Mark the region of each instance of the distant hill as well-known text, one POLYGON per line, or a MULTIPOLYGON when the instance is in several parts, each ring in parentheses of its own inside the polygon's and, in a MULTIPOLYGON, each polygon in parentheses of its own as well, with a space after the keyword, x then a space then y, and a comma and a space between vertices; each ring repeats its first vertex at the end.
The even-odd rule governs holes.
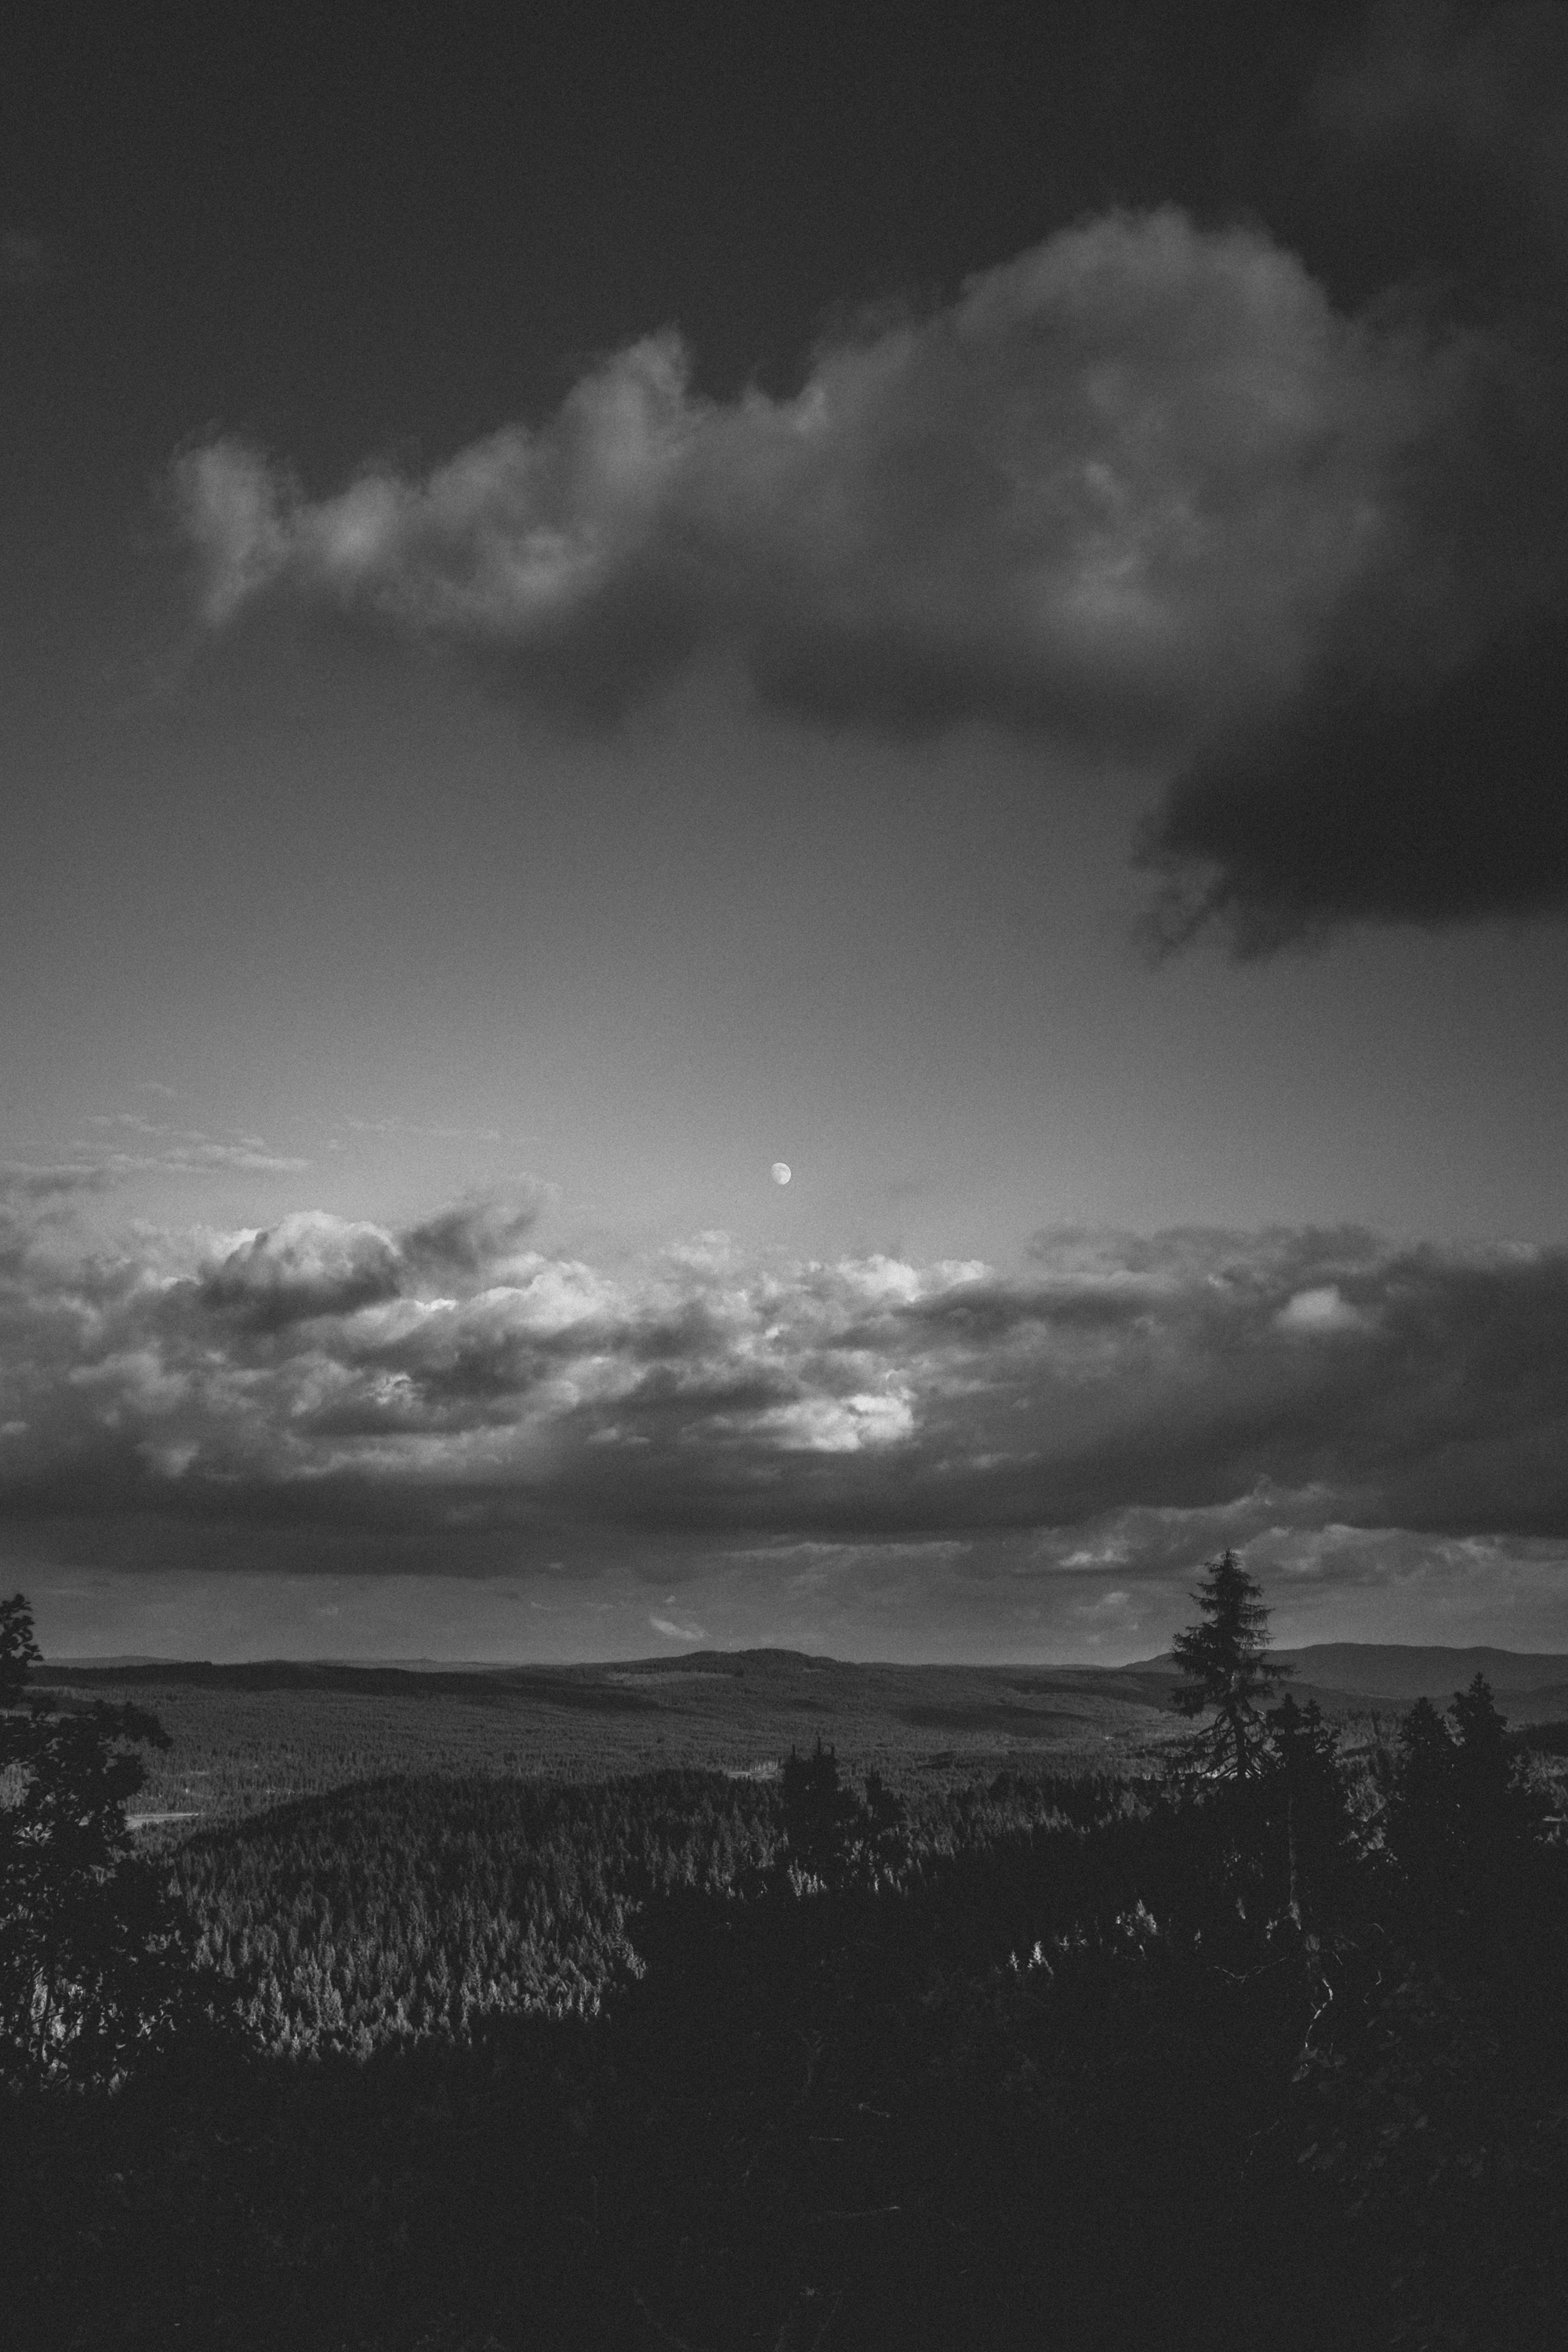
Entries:
MULTIPOLYGON (((228 1664, 145 1659, 45 1662, 30 1676, 40 1686, 150 1688, 417 1699, 458 1698, 481 1706, 540 1706, 572 1715, 731 1717, 803 1709, 811 1716, 889 1719, 910 1730, 1013 1737, 1044 1729, 1044 1717, 1087 1722, 1107 1706, 1169 1717, 1177 1666, 1169 1654, 1124 1665, 989 1666, 862 1663, 772 1648, 743 1651, 700 1650, 637 1660, 592 1664, 509 1665, 271 1660, 228 1664)), ((1280 1654, 1297 1670, 1290 1687, 1300 1698, 1316 1697, 1328 1712, 1402 1711, 1424 1696, 1442 1706, 1482 1673, 1508 1717, 1520 1724, 1568 1719, 1568 1655, 1495 1649, 1342 1643, 1308 1645, 1280 1654)))
MULTIPOLYGON (((1171 1653, 1118 1666, 1081 1664, 984 1665, 839 1661, 828 1655, 773 1647, 730 1651, 701 1649, 652 1657, 563 1664, 429 1660, 262 1659, 224 1663, 143 1654, 45 1661, 32 1675, 43 1685, 71 1680, 132 1679, 229 1688, 461 1689, 477 1697, 486 1684, 516 1691, 584 1685, 648 1690, 700 1677, 795 1683, 816 1676, 881 1684, 910 1679, 934 1685, 986 1681, 1013 1687, 1034 1681, 1152 1699, 1179 1675, 1171 1653)), ((1295 1669, 1294 1685, 1407 1705, 1419 1696, 1446 1700, 1481 1673, 1498 1698, 1568 1686, 1568 1654, 1519 1652, 1487 1646, 1454 1647, 1345 1642, 1308 1645, 1279 1653, 1295 1669)))
POLYGON ((31 1679, 73 1706, 99 1698, 132 1699, 157 1714, 174 1743, 153 1758, 142 1796, 148 1815, 198 1811, 205 1821, 247 1815, 353 1780, 409 1772, 543 1774, 585 1780, 672 1767, 772 1773, 785 1754, 827 1740, 848 1770, 875 1768, 890 1776, 1026 1770, 1137 1770, 1184 1728, 1169 1705, 1170 1676, 1129 1675, 1113 1668, 862 1664, 780 1649, 690 1652, 631 1662, 469 1669, 277 1660, 228 1664, 196 1661, 113 1667, 58 1661, 35 1667, 31 1679))
POLYGON ((110 1672, 149 1667, 171 1667, 184 1662, 158 1654, 96 1654, 75 1659, 45 1661, 47 1668, 76 1672, 110 1672))
MULTIPOLYGON (((776 1648, 739 1652, 703 1650, 616 1663, 468 1667, 290 1660, 40 1664, 30 1679, 74 1707, 99 1698, 132 1699, 158 1715, 174 1744, 153 1757, 142 1799, 147 1817, 237 1819, 357 1780, 411 1773, 535 1775, 585 1780, 676 1768, 771 1773, 784 1756, 826 1739, 849 1771, 875 1767, 899 1786, 927 1786, 927 1776, 1041 1770, 1148 1771, 1188 1728, 1171 1703, 1177 1673, 1169 1657, 1124 1665, 911 1665, 851 1662, 776 1648)), ((1551 1654, 1344 1643, 1312 1645, 1291 1654, 1303 1673, 1291 1687, 1342 1725, 1379 1715, 1385 1732, 1422 1693, 1443 1706, 1479 1671, 1487 1673, 1508 1720, 1521 1732, 1568 1723, 1568 1659, 1551 1654)))
MULTIPOLYGON (((1444 1706, 1479 1674, 1484 1675, 1504 1713, 1518 1721, 1539 1721, 1568 1717, 1568 1654, 1516 1652, 1490 1646, 1457 1647, 1336 1642, 1279 1651, 1280 1659, 1296 1669, 1290 1686, 1299 1696, 1317 1696, 1325 1703, 1356 1700, 1384 1708, 1406 1708, 1421 1696, 1444 1706)), ((1147 1676, 1173 1675, 1177 1670, 1173 1657, 1167 1654, 1123 1671, 1147 1676)))
POLYGON ((1303 1679, 1326 1685, 1412 1702, 1419 1696, 1446 1700, 1482 1674, 1498 1698, 1568 1684, 1568 1654, 1521 1653, 1489 1646, 1448 1647, 1344 1643, 1318 1644, 1284 1654, 1303 1679))

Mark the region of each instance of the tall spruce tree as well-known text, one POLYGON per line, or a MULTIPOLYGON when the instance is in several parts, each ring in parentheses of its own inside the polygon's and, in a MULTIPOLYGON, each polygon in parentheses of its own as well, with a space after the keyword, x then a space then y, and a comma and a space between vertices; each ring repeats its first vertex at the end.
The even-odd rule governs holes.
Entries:
POLYGON ((1209 1776, 1246 1783, 1260 1771, 1269 1736, 1260 1705, 1291 1672, 1266 1647, 1268 1612, 1260 1600, 1261 1587, 1242 1567, 1235 1550, 1228 1549, 1205 1567, 1204 1580, 1191 1596, 1204 1621, 1175 1635, 1172 1650, 1184 1678, 1171 1694, 1177 1709, 1191 1718, 1211 1712, 1213 1718, 1195 1734, 1188 1752, 1209 1776))

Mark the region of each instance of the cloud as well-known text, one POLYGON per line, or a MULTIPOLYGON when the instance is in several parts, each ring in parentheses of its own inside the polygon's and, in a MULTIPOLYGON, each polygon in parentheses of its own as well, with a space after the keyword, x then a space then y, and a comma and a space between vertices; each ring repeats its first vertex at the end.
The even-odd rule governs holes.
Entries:
POLYGON ((1346 922, 1407 923, 1432 929, 1498 917, 1560 915, 1568 908, 1568 797, 1563 789, 1563 743, 1568 740, 1568 610, 1505 630, 1456 673, 1402 687, 1346 672, 1319 679, 1257 737, 1198 759, 1173 785, 1142 838, 1141 863, 1164 878, 1149 929, 1160 949, 1184 945, 1206 927, 1217 927, 1244 959, 1315 941, 1346 922))
POLYGON ((1562 264, 1568 248, 1568 37, 1560 11, 1380 8, 1307 105, 1322 205, 1352 204, 1391 273, 1347 307, 1263 226, 1200 226, 1174 206, 1085 220, 969 281, 923 315, 879 313, 819 347, 793 394, 705 398, 679 336, 657 333, 603 359, 542 422, 510 424, 420 475, 379 465, 319 497, 268 454, 226 436, 185 450, 174 467, 174 501, 207 626, 221 630, 268 597, 350 613, 418 641, 458 647, 505 689, 606 722, 700 662, 736 667, 760 701, 815 723, 909 736, 978 720, 1100 761, 1139 761, 1158 794, 1135 851, 1155 887, 1149 937, 1164 951, 1211 932, 1245 956, 1317 940, 1347 923, 1441 925, 1568 909, 1568 840, 1556 752, 1568 716, 1568 469, 1560 426, 1568 373, 1562 264))
POLYGON ((506 1199, 489 1194, 471 1195, 404 1232, 401 1246, 407 1262, 420 1272, 438 1278, 442 1273, 467 1277, 515 1257, 551 1196, 547 1187, 531 1180, 506 1199))
POLYGON ((256 1174, 299 1174, 310 1168, 310 1160, 273 1152, 260 1137, 214 1138, 200 1130, 178 1128, 129 1112, 92 1114, 86 1124, 135 1139, 142 1148, 133 1150, 97 1143, 75 1147, 100 1154, 93 1168, 100 1184, 147 1172, 197 1176, 223 1172, 256 1174))
POLYGON ((703 1629, 698 1625, 683 1626, 663 1616, 650 1615, 647 1622, 654 1630, 666 1639, 692 1643, 700 1643, 706 1638, 703 1629))
POLYGON ((297 1174, 310 1169, 309 1159, 276 1153, 256 1144, 238 1144, 217 1141, 174 1144, 159 1152, 133 1154, 118 1151, 110 1153, 103 1164, 111 1174, 155 1173, 194 1175, 226 1172, 255 1174, 297 1174))
POLYGON ((417 479, 379 469, 318 500, 257 451, 223 438, 184 455, 174 482, 208 623, 220 627, 263 593, 286 593, 363 613, 415 635, 458 643, 506 670, 521 688, 605 713, 658 688, 702 650, 727 650, 765 699, 819 720, 920 732, 975 717, 1109 747, 1186 741, 1234 713, 1272 707, 1300 676, 1348 590, 1380 569, 1400 528, 1396 473, 1435 397, 1418 342, 1340 316, 1298 260, 1254 228, 1204 230, 1172 209, 1089 222, 970 280, 956 301, 925 318, 879 325, 820 350, 798 394, 714 403, 692 392, 688 355, 674 335, 652 337, 605 361, 539 429, 510 425, 417 479))
POLYGON ((1149 934, 1164 950, 1214 929, 1243 958, 1314 943, 1345 923, 1448 925, 1568 911, 1568 828, 1562 749, 1568 729, 1568 470, 1560 423, 1568 389, 1568 19, 1557 9, 1531 5, 1379 8, 1363 49, 1325 79, 1316 97, 1321 126, 1336 136, 1335 170, 1381 236, 1391 220, 1404 231, 1412 290, 1373 310, 1427 320, 1429 409, 1402 457, 1403 554, 1387 576, 1353 584, 1315 660, 1276 709, 1216 733, 1183 764, 1142 832, 1139 861, 1163 880, 1149 934))
POLYGON ((997 1545, 1036 1545, 1048 1572, 1095 1573, 1127 1591, 1132 1570, 1271 1528, 1300 1544, 1334 1525, 1442 1541, 1568 1539, 1568 1251, 1396 1246, 1356 1231, 1043 1234, 1025 1272, 1005 1277, 979 1265, 671 1250, 611 1268, 518 1244, 509 1215, 468 1204, 461 1247, 438 1265, 420 1241, 439 1219, 405 1231, 302 1212, 195 1256, 172 1238, 82 1253, 20 1239, 0 1256, 0 1517, 35 1543, 46 1526, 79 1558, 174 1557, 194 1543, 255 1565, 271 1550, 303 1568, 394 1557, 405 1566, 496 1572, 522 1543, 573 1564, 602 1547, 751 1553, 814 1545, 850 1559, 862 1586, 877 1559, 913 1576, 909 1546, 955 1580, 982 1578, 997 1545))
POLYGON ((35 1202, 102 1190, 112 1180, 110 1174, 100 1163, 80 1161, 40 1165, 17 1162, 0 1164, 0 1197, 35 1202))
POLYGON ((1366 1315, 1345 1300, 1336 1283, 1297 1291, 1279 1311, 1275 1320, 1279 1329, 1309 1334, 1364 1330, 1367 1327, 1366 1315))
MULTIPOLYGON (((254 1328, 274 1332, 294 1323, 345 1317, 405 1297, 416 1301, 421 1288, 492 1286, 505 1276, 521 1276, 536 1303, 535 1321, 574 1320, 583 1309, 582 1295, 574 1289, 574 1268, 550 1266, 521 1249, 548 1196, 548 1187, 528 1179, 506 1197, 474 1193, 396 1234, 373 1223, 346 1221, 325 1212, 293 1212, 272 1227, 237 1237, 201 1270, 197 1293, 204 1307, 237 1315, 254 1328)), ((454 1307, 456 1301, 428 1302, 429 1313, 454 1307)))
POLYGON ((369 1223, 349 1223, 322 1213, 291 1213, 272 1229, 247 1237, 205 1274, 199 1287, 203 1304, 222 1310, 236 1310, 257 1328, 269 1330, 326 1316, 342 1316, 397 1295, 398 1255, 389 1235, 369 1223))

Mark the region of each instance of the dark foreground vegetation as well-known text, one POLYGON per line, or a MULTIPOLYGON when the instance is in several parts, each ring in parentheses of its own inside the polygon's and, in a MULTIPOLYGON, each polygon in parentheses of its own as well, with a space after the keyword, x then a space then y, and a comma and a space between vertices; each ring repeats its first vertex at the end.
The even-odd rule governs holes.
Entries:
POLYGON ((5 2340, 23 2352, 112 2352, 179 2344, 271 2352, 523 2352, 524 2347, 858 2352, 858 2347, 1544 2346, 1561 2342, 1568 2294, 1568 1855, 1538 1769, 1514 1751, 1485 1685, 1407 1714, 1388 1748, 1352 1772, 1315 1709, 1278 1702, 1251 1584, 1229 1559, 1211 1569, 1182 1668, 1197 1730, 1184 1769, 1141 1782, 1016 1772, 896 1795, 874 1777, 850 1787, 827 1749, 791 1758, 778 1780, 669 1771, 579 1785, 391 1777, 133 1855, 117 1824, 147 1721, 5 1713, 12 1801, 0 1813, 5 2093, 0 2124, 5 2340))

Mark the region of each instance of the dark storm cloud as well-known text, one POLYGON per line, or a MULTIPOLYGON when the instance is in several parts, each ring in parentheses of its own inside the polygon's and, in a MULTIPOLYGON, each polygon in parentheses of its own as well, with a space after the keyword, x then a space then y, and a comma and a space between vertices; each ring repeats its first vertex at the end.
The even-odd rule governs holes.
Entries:
POLYGON ((289 1529, 289 1560, 308 1559, 311 1528, 333 1559, 388 1528, 431 1566, 493 1560, 500 1530, 616 1529, 623 1539, 923 1541, 1012 1533, 1091 1551, 1093 1529, 1136 1514, 1234 1514, 1284 1528, 1405 1528, 1444 1539, 1568 1537, 1568 1252, 1396 1248, 1358 1233, 1047 1234, 1026 1274, 1006 1280, 979 1265, 753 1258, 715 1241, 612 1271, 514 1244, 505 1214, 489 1225, 498 1252, 456 1296, 437 1294, 392 1233, 318 1213, 289 1218, 197 1266, 170 1244, 72 1257, 53 1239, 0 1260, 0 1489, 17 1525, 88 1518, 134 1553, 144 1525, 289 1529))
POLYGON ((1354 591, 1301 685, 1257 724, 1218 732, 1179 772, 1143 832, 1140 862, 1166 878, 1150 925, 1156 945, 1177 946, 1211 926, 1243 957, 1313 940, 1346 922, 1447 924, 1564 912, 1568 899, 1568 465, 1561 425, 1568 393, 1568 21, 1558 8, 1525 5, 1488 9, 1401 6, 1377 10, 1365 49, 1323 80, 1316 103, 1348 182, 1373 212, 1405 217, 1416 288, 1401 298, 1410 315, 1455 320, 1449 352, 1468 353, 1447 412, 1407 453, 1404 497, 1417 631, 1391 637, 1382 589, 1354 591))
POLYGON ((1169 877, 1149 925, 1157 947, 1180 946, 1210 923, 1226 932, 1237 953, 1247 957, 1312 940, 1347 921, 1401 922, 1435 927, 1493 917, 1560 914, 1568 903, 1568 609, 1505 631, 1458 673, 1402 688, 1342 671, 1318 680, 1257 737, 1196 760, 1171 787, 1145 834, 1141 862, 1169 877))

